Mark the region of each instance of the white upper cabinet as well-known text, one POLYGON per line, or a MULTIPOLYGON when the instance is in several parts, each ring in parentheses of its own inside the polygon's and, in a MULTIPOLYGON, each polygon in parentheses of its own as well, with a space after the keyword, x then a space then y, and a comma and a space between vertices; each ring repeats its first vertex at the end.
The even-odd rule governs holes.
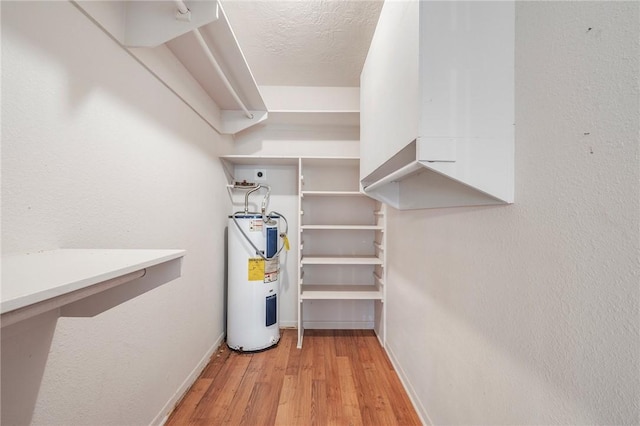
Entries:
POLYGON ((514 2, 385 1, 361 77, 361 156, 360 177, 365 193, 398 209, 412 209, 513 203, 514 117, 514 2))

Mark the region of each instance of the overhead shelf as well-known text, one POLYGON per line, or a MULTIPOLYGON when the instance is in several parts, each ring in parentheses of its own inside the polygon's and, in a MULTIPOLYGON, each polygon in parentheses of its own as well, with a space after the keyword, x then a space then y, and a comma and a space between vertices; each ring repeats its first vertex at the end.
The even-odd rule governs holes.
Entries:
POLYGON ((336 126, 359 126, 360 122, 360 115, 358 110, 345 110, 347 111, 336 110, 269 110, 269 116, 267 122, 270 124, 295 125, 304 126, 323 126, 327 125, 336 126))
POLYGON ((185 15, 180 12, 179 2, 149 1, 99 2, 82 0, 74 2, 87 16, 129 52, 146 68, 190 107, 220 133, 235 134, 265 120, 268 115, 266 106, 223 9, 219 2, 214 0, 187 1, 182 3, 189 10, 185 15), (125 17, 122 21, 112 18, 115 16, 125 17))
POLYGON ((302 157, 303 166, 308 167, 321 167, 325 168, 338 167, 359 167, 359 157, 345 157, 313 156, 308 156, 306 157, 302 157))
POLYGON ((219 157, 223 160, 233 164, 244 165, 297 165, 300 157, 278 156, 270 156, 248 155, 226 155, 219 157))
POLYGON ((293 126, 333 126, 358 128, 360 121, 359 88, 349 87, 320 87, 298 86, 259 86, 269 112, 269 116, 266 122, 270 124, 293 126))
POLYGON ((243 155, 225 155, 220 157, 221 160, 236 165, 297 165, 301 159, 307 165, 321 165, 325 166, 346 165, 357 165, 359 161, 357 157, 343 157, 321 156, 297 156, 243 155))
POLYGON ((146 274, 146 269, 165 263, 181 259, 185 255, 185 250, 108 250, 86 249, 62 249, 48 251, 2 256, 2 290, 0 302, 0 310, 3 327, 81 300, 142 277, 146 274))

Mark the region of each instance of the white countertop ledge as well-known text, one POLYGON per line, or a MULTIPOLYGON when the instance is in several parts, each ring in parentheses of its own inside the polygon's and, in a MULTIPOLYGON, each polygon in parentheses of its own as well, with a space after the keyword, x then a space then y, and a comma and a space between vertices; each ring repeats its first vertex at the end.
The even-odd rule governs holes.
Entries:
POLYGON ((2 256, 2 262, 0 304, 0 313, 2 314, 23 308, 79 290, 169 261, 183 257, 186 250, 130 249, 60 249, 54 250, 2 256))

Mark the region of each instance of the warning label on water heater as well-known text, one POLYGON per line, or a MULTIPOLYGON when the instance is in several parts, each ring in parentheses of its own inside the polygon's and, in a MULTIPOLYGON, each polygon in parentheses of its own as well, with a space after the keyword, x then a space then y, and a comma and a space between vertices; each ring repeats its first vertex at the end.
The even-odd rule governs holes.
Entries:
POLYGON ((272 259, 271 259, 264 262, 264 282, 267 283, 273 282, 278 280, 278 270, 279 262, 277 257, 272 259))
POLYGON ((261 258, 248 258, 248 281, 262 281, 265 283, 273 282, 278 280, 279 265, 278 257, 270 260, 265 260, 261 258))
POLYGON ((263 228, 263 220, 261 219, 250 220, 249 230, 252 232, 261 232, 263 228))
POLYGON ((260 258, 248 258, 248 281, 262 281, 265 277, 265 263, 264 259, 260 258))

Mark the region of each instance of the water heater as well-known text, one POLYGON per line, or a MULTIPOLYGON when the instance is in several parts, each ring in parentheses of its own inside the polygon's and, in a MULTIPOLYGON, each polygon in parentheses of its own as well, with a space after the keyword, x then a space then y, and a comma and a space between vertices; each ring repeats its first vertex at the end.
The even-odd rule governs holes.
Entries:
POLYGON ((277 344, 280 338, 278 315, 278 298, 280 283, 279 276, 280 272, 279 255, 279 238, 283 235, 286 239, 286 232, 281 234, 278 227, 282 215, 271 213, 265 215, 263 202, 263 213, 248 212, 248 202, 245 201, 245 211, 235 213, 228 218, 228 280, 227 303, 227 345, 232 349, 239 351, 255 351, 265 349, 277 344))

